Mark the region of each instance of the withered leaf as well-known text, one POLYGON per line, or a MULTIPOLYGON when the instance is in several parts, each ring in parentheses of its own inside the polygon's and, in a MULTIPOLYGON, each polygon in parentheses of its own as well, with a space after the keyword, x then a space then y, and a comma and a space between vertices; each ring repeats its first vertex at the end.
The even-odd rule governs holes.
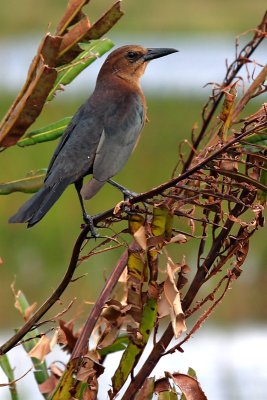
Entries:
POLYGON ((63 350, 68 351, 66 352, 72 353, 76 343, 78 335, 77 332, 75 335, 73 330, 74 324, 72 321, 67 323, 63 320, 59 320, 59 324, 60 328, 58 332, 58 336, 57 341, 59 344, 63 346, 63 350))
POLYGON ((87 16, 84 16, 79 22, 64 35, 59 51, 59 57, 60 57, 70 49, 77 43, 80 42, 84 35, 87 33, 91 26, 90 22, 87 16))
POLYGON ((51 375, 47 380, 40 384, 38 386, 40 393, 45 394, 49 394, 53 392, 53 391, 56 387, 58 383, 59 379, 55 375, 51 375))
POLYGON ((45 359, 46 355, 50 353, 52 349, 51 343, 51 339, 50 339, 45 335, 43 335, 36 345, 32 348, 32 350, 28 353, 30 357, 36 358, 42 361, 45 359))
POLYGON ((37 305, 37 302, 35 302, 28 307, 26 309, 24 313, 24 318, 26 322, 31 316, 33 312, 37 305))
POLYGON ((177 288, 175 280, 175 272, 182 267, 173 262, 168 256, 167 269, 168 276, 164 283, 163 288, 163 293, 161 299, 162 303, 160 309, 163 316, 166 311, 166 301, 169 307, 169 312, 172 324, 175 337, 177 339, 186 328, 185 319, 181 304, 180 294, 177 288))
POLYGON ((200 386, 199 382, 197 380, 190 376, 185 374, 175 373, 174 374, 168 375, 172 378, 176 385, 178 385, 181 390, 185 396, 187 400, 207 400, 207 398, 200 386))
POLYGON ((124 14, 121 9, 121 1, 117 1, 116 3, 112 5, 110 9, 95 23, 92 26, 88 32, 84 37, 83 39, 86 41, 100 38, 102 36, 108 32, 112 27, 124 14))
POLYGON ((99 364, 99 354, 95 351, 89 351, 83 358, 81 366, 78 371, 77 374, 77 380, 84 382, 87 382, 93 380, 96 375, 96 373, 100 374, 104 372, 105 367, 104 369, 103 365, 99 364))
POLYGON ((77 17, 81 11, 82 7, 87 4, 90 0, 69 0, 66 11, 59 23, 56 30, 57 35, 62 35, 72 23, 76 21, 77 17))
POLYGON ((170 241, 168 242, 173 243, 186 243, 187 241, 187 237, 183 234, 178 234, 174 236, 170 239, 170 241))

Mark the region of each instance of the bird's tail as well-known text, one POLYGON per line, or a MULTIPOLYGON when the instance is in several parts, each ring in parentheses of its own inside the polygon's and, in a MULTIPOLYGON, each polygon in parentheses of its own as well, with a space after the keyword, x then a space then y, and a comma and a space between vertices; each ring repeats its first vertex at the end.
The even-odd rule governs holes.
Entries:
POLYGON ((19 209, 17 213, 10 217, 8 223, 24 223, 28 222, 28 227, 32 226, 41 220, 61 195, 68 185, 68 182, 62 181, 52 187, 43 187, 19 209))

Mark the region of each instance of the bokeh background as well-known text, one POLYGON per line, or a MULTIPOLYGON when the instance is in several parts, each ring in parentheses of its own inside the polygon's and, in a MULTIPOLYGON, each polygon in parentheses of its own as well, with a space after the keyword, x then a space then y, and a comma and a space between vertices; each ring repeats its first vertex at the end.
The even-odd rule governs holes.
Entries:
MULTIPOLYGON (((136 1, 124 0, 122 6, 126 14, 107 36, 117 45, 136 43, 149 47, 176 47, 180 52, 165 59, 158 60, 149 66, 143 81, 147 97, 149 122, 145 128, 139 145, 127 165, 116 179, 138 193, 168 180, 177 161, 178 145, 182 139, 189 138, 193 124, 200 121, 201 111, 209 93, 210 88, 202 89, 207 82, 220 82, 224 76, 226 59, 232 61, 234 54, 234 42, 237 35, 254 27, 261 21, 266 8, 265 0, 247 1, 192 0, 185 2, 174 0, 164 1, 136 1)), ((0 255, 3 261, 0 271, 1 290, 0 305, 1 334, 7 338, 22 321, 14 305, 14 300, 10 285, 15 281, 16 288, 24 291, 30 302, 37 301, 39 305, 57 285, 67 267, 74 242, 80 230, 81 217, 79 205, 74 188, 70 187, 40 224, 29 230, 19 225, 8 225, 7 220, 29 196, 19 193, 0 197, 0 255)), ((66 0, 23 0, 7 0, 1 2, 0 23, 0 118, 2 118, 15 97, 27 74, 27 69, 42 36, 48 29, 52 33, 66 6, 66 0)), ((267 305, 266 290, 267 276, 267 266, 266 229, 257 234, 251 243, 250 254, 244 266, 244 272, 210 320, 206 333, 211 339, 237 329, 244 341, 246 331, 266 334, 267 305)), ((78 324, 90 309, 90 305, 83 302, 93 302, 122 250, 118 250, 85 263, 79 268, 78 275, 87 274, 84 278, 71 284, 62 298, 63 307, 74 297, 78 299, 66 318, 76 316, 78 324)), ((102 58, 89 67, 75 83, 69 87, 47 106, 33 127, 37 128, 74 113, 92 91, 98 69, 103 62, 102 58)), ((25 176, 29 171, 47 166, 56 143, 52 142, 22 149, 15 146, 2 153, 0 159, 0 183, 25 176)), ((121 199, 120 194, 107 185, 88 205, 89 212, 95 214, 113 206, 121 199)), ((86 8, 92 22, 101 15, 113 2, 92 0, 86 8)), ((233 391, 224 398, 247 399, 238 385, 233 391)), ((194 265, 194 247, 189 245, 186 250, 189 261, 194 265)), ((263 384, 265 376, 255 387, 259 387, 258 398, 265 398, 263 384)), ((266 44, 258 54, 263 63, 267 52, 266 44)), ((210 392, 212 399, 219 399, 220 392, 210 392)), ((251 113, 261 104, 256 101, 251 106, 251 113)), ((176 261, 181 260, 184 250, 176 256, 176 261)), ((51 316, 63 308, 59 306, 52 311, 51 316)), ((197 347, 197 334, 194 342, 197 347)))

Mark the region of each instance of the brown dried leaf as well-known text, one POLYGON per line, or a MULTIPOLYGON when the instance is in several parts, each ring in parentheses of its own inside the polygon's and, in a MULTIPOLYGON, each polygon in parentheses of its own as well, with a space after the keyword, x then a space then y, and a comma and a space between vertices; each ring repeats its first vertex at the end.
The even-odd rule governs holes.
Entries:
POLYGON ((112 27, 124 14, 121 10, 121 1, 117 1, 96 23, 94 23, 88 33, 84 36, 83 40, 87 41, 95 39, 98 39, 108 32, 112 27))
POLYGON ((57 343, 63 346, 63 350, 72 353, 73 350, 75 346, 78 337, 78 333, 74 334, 74 333, 73 329, 74 325, 73 321, 67 323, 63 320, 59 320, 59 324, 60 328, 58 332, 57 343))
POLYGON ((174 236, 170 239, 169 243, 186 243, 187 241, 187 237, 183 234, 178 234, 174 236))
POLYGON ((117 338, 120 332, 120 328, 121 324, 117 324, 119 325, 109 326, 107 327, 99 339, 98 343, 97 344, 97 348, 100 349, 105 348, 109 346, 114 343, 114 342, 117 338))
POLYGON ((38 386, 40 393, 45 394, 49 394, 53 392, 57 385, 59 381, 59 377, 58 379, 55 375, 51 375, 47 380, 40 384, 38 386))
POLYGON ((159 393, 170 390, 171 389, 169 381, 167 378, 159 378, 161 379, 157 379, 154 386, 154 391, 155 393, 159 393))
POLYGON ((104 372, 105 367, 104 369, 103 365, 99 364, 99 358, 100 360, 99 354, 95 351, 90 351, 83 357, 81 366, 77 374, 77 380, 84 382, 88 382, 88 383, 93 380, 96 375, 96 373, 100 374, 104 372))
POLYGON ((123 201, 121 201, 115 205, 113 212, 114 215, 121 213, 121 208, 122 204, 126 203, 123 201))
POLYGON ((54 363, 52 363, 49 368, 50 368, 51 373, 57 377, 60 378, 63 374, 63 370, 60 368, 54 363))
POLYGON ((168 374, 173 380, 179 387, 186 398, 186 400, 207 400, 207 398, 200 386, 199 382, 197 380, 190 376, 185 374, 175 373, 173 374, 168 374))
POLYGON ((51 339, 50 339, 45 335, 43 335, 36 345, 32 348, 32 350, 28 353, 30 357, 36 358, 40 360, 40 361, 44 361, 46 355, 50 353, 52 349, 51 343, 51 339))
POLYGON ((48 95, 53 86, 57 76, 56 70, 45 65, 43 65, 38 71, 34 80, 30 84, 27 90, 10 115, 8 120, 2 128, 1 126, 0 146, 8 147, 16 143, 25 132, 29 126, 33 123, 40 113, 48 95))
POLYGON ((76 44, 81 41, 83 37, 89 30, 91 26, 88 16, 84 16, 79 22, 64 35, 59 51, 59 57, 60 57, 69 50, 76 44))
POLYGON ((7 147, 17 142, 18 139, 23 135, 26 130, 34 121, 40 113, 48 94, 53 86, 57 73, 54 67, 56 64, 56 59, 62 38, 57 36, 46 34, 42 41, 34 58, 29 68, 26 82, 4 118, 0 127, 0 145, 7 147))
POLYGON ((175 337, 177 339, 186 328, 185 319, 181 304, 180 294, 177 288, 175 280, 175 272, 181 269, 181 266, 176 264, 172 261, 170 257, 168 257, 167 269, 168 277, 164 283, 164 293, 167 301, 169 305, 169 311, 175 337))
POLYGON ((164 317, 168 315, 169 315, 170 311, 169 303, 168 302, 165 295, 164 291, 163 291, 160 296, 158 302, 158 317, 159 319, 164 317))
POLYGON ((66 11, 59 23, 56 30, 56 34, 59 35, 63 35, 64 33, 70 25, 77 20, 77 15, 79 19, 79 16, 80 12, 84 5, 85 5, 90 1, 88 0, 69 0, 66 11))
POLYGON ((31 316, 33 312, 33 311, 36 307, 37 306, 37 302, 34 303, 27 308, 26 309, 24 315, 24 320, 27 321, 28 321, 28 320, 31 316))

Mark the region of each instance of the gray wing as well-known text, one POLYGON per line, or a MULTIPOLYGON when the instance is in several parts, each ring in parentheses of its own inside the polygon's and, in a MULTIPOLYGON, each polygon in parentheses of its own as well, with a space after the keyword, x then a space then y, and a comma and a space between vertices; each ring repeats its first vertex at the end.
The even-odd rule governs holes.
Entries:
POLYGON ((103 128, 103 123, 102 118, 94 113, 90 106, 90 102, 86 102, 76 113, 66 130, 51 159, 45 181, 45 185, 51 186, 60 181, 67 179, 70 184, 81 178, 92 170, 92 166, 103 128))
POLYGON ((47 174, 49 174, 54 162, 58 155, 61 150, 67 141, 71 133, 72 133, 80 119, 81 119, 84 113, 85 105, 83 104, 78 110, 73 117, 67 127, 58 144, 55 150, 51 159, 47 170, 47 174))
POLYGON ((104 123, 104 127, 99 144, 96 151, 96 155, 93 166, 93 177, 98 181, 105 181, 118 173, 126 163, 136 144, 140 133, 144 124, 144 109, 140 95, 132 93, 128 98, 124 99, 123 104, 114 108, 113 112, 106 116, 104 123))

